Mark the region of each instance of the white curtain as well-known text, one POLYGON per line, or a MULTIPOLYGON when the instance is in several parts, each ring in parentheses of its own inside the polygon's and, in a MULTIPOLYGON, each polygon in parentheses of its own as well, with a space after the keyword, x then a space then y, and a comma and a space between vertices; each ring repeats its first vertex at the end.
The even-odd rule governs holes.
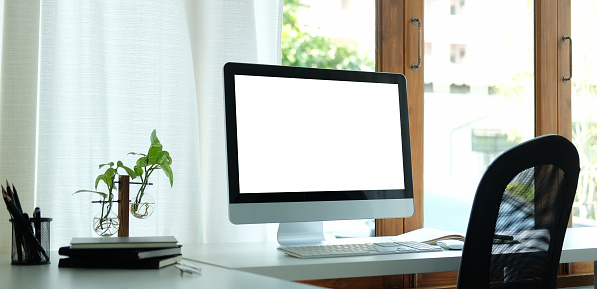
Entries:
MULTIPOLYGON (((175 235, 182 243, 262 240, 275 238, 273 228, 268 225, 234 226, 227 220, 227 194, 223 106, 222 67, 227 61, 279 63, 282 0, 144 1, 29 1, 5 0, 3 31, 0 112, 0 178, 9 180, 19 191, 25 211, 31 212, 35 206, 41 207, 43 216, 53 218, 51 229, 51 249, 67 245, 73 236, 92 236, 91 221, 100 208, 91 202, 96 196, 72 193, 80 189, 93 189, 95 178, 100 173, 99 164, 120 160, 132 167, 136 158, 127 153, 147 151, 151 130, 156 129, 160 141, 173 158, 174 186, 170 188, 168 180, 160 171, 153 175, 151 191, 157 202, 157 210, 150 218, 143 220, 131 219, 130 235, 175 235)), ((6 210, 0 213, 5 221, 0 223, 0 251, 9 251, 11 231, 6 210)))

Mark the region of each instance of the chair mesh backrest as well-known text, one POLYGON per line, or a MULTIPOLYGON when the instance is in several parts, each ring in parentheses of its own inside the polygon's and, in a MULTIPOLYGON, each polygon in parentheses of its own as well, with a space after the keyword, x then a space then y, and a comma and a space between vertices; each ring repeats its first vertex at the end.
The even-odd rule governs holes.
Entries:
POLYGON ((563 137, 555 136, 543 136, 522 144, 500 155, 488 169, 480 182, 473 204, 459 273, 458 288, 555 288, 556 277, 563 240, 571 209, 579 174, 578 154, 573 145, 563 137), (514 240, 509 240, 510 235, 514 240))

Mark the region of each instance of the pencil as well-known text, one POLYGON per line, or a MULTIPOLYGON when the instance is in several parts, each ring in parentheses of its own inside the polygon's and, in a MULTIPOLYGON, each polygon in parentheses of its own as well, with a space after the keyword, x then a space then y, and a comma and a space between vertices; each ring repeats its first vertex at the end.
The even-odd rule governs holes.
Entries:
POLYGON ((12 188, 13 197, 16 206, 19 211, 19 213, 23 214, 22 206, 21 206, 19 197, 18 196, 17 191, 13 183, 12 188))
POLYGON ((16 219, 20 220, 22 219, 22 215, 19 214, 14 204, 13 200, 7 192, 6 192, 3 187, 3 193, 2 191, 3 197, 3 199, 6 205, 8 211, 11 216, 12 219, 16 219))

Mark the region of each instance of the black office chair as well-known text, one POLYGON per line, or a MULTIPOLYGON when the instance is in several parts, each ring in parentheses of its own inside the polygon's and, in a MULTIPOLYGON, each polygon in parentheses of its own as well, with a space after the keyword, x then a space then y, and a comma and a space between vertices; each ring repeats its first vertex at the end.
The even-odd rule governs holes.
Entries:
POLYGON ((500 288, 556 288, 556 279, 563 242, 576 190, 580 168, 578 152, 572 143, 562 136, 554 135, 546 135, 525 142, 503 153, 490 165, 480 181, 473 203, 459 270, 457 288, 461 289, 500 288))

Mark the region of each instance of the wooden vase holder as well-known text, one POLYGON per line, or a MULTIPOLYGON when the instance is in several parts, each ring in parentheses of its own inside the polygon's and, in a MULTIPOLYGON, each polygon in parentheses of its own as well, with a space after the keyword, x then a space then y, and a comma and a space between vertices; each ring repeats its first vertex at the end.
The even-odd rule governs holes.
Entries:
POLYGON ((119 175, 118 196, 118 216, 119 222, 118 237, 129 237, 129 202, 130 177, 127 175, 119 175))

